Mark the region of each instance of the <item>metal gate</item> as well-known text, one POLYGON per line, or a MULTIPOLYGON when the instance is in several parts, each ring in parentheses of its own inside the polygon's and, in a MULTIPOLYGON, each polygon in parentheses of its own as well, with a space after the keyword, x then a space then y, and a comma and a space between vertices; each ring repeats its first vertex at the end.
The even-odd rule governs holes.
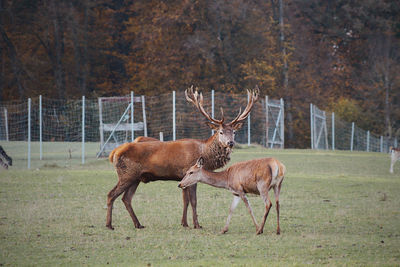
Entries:
POLYGON ((326 115, 325 111, 320 110, 319 108, 312 104, 310 104, 310 113, 311 135, 311 149, 328 149, 328 135, 327 130, 326 115))
POLYGON ((279 100, 269 100, 267 95, 265 98, 266 122, 266 135, 267 139, 266 146, 272 148, 284 148, 284 102, 282 98, 279 100))
POLYGON ((135 137, 134 131, 143 131, 143 135, 147 137, 147 128, 145 106, 145 100, 144 96, 140 96, 134 97, 132 92, 131 97, 102 97, 98 98, 99 110, 99 116, 100 146, 100 150, 97 155, 97 157, 107 155, 109 151, 113 150, 116 147, 124 143, 133 141, 135 137), (142 121, 135 122, 134 109, 136 103, 142 103, 142 121), (106 135, 108 139, 104 139, 106 135))

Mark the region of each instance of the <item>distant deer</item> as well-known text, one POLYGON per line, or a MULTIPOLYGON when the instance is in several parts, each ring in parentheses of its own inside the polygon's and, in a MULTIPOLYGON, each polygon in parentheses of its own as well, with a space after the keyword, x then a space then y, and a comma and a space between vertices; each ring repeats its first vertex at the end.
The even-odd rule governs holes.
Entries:
POLYGON ((215 172, 209 171, 203 168, 204 164, 203 158, 199 158, 196 164, 189 169, 183 179, 177 186, 183 188, 194 185, 198 182, 206 183, 215 187, 224 188, 229 190, 234 194, 234 198, 230 208, 226 224, 220 233, 226 233, 234 210, 241 199, 243 200, 248 210, 255 225, 257 234, 263 233, 263 229, 272 204, 268 192, 273 187, 275 196, 277 215, 277 234, 280 235, 279 212, 279 196, 286 169, 284 165, 274 158, 263 158, 241 162, 234 164, 226 170, 219 172, 215 172), (266 209, 261 225, 258 226, 249 202, 245 193, 250 193, 260 195, 264 202, 266 209))
MULTIPOLYGON (((241 128, 243 122, 248 116, 252 108, 258 97, 259 92, 257 87, 253 92, 248 91, 249 101, 244 111, 239 110, 239 114, 230 123, 225 123, 222 109, 222 120, 217 120, 211 117, 203 108, 203 96, 196 91, 191 87, 185 91, 186 99, 193 104, 204 117, 208 119, 208 124, 212 129, 216 130, 215 134, 206 140, 187 139, 165 142, 160 142, 155 139, 149 138, 140 139, 136 142, 123 144, 112 151, 109 156, 109 160, 114 164, 118 175, 118 184, 108 193, 107 204, 107 219, 106 226, 112 230, 112 209, 115 199, 124 192, 122 200, 131 217, 136 228, 143 228, 136 216, 131 205, 132 198, 140 182, 148 182, 160 180, 169 180, 180 181, 184 176, 186 172, 196 161, 201 156, 204 160, 204 168, 210 170, 214 170, 225 166, 230 159, 230 155, 234 144, 235 131, 241 128)), ((184 227, 188 227, 187 220, 187 208, 190 201, 192 207, 194 228, 200 228, 197 217, 196 205, 197 207, 196 185, 183 189, 183 199, 184 205, 181 223, 184 227)))
POLYGON ((400 147, 396 148, 391 147, 390 149, 391 157, 390 173, 393 173, 393 169, 395 162, 399 160, 400 158, 400 147))
POLYGON ((12 158, 9 156, 7 154, 2 147, 1 145, 0 148, 0 164, 3 168, 8 169, 9 166, 12 166, 12 158))

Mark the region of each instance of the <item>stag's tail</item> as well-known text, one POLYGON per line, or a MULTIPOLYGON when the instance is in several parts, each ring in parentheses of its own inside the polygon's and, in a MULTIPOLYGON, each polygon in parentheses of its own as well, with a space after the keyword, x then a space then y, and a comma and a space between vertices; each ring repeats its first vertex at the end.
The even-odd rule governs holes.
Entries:
POLYGON ((134 143, 126 143, 122 145, 121 145, 113 150, 110 154, 109 157, 109 161, 112 163, 116 163, 118 158, 131 148, 131 145, 134 143))

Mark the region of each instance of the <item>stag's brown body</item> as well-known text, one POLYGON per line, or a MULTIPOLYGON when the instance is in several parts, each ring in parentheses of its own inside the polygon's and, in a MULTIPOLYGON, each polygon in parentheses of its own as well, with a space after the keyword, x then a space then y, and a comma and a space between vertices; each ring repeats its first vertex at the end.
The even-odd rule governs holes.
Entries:
MULTIPOLYGON (((112 211, 113 203, 118 196, 124 193, 122 200, 131 217, 136 228, 143 228, 136 216, 131 205, 132 198, 140 182, 148 182, 160 180, 171 180, 180 181, 184 176, 186 172, 196 161, 199 157, 203 157, 205 162, 204 167, 209 170, 214 170, 223 167, 230 160, 230 156, 234 142, 234 137, 235 131, 241 127, 243 122, 247 117, 252 107, 258 96, 258 90, 252 94, 248 92, 250 100, 246 108, 243 113, 239 112, 238 116, 234 120, 229 123, 224 124, 224 117, 220 120, 216 120, 210 117, 202 107, 203 99, 201 94, 193 93, 192 88, 190 89, 191 97, 188 96, 188 91, 186 91, 186 97, 188 101, 193 103, 202 114, 210 121, 209 125, 216 131, 214 135, 206 140, 188 139, 166 142, 159 142, 157 139, 145 137, 138 138, 135 142, 122 145, 112 151, 109 157, 110 161, 114 164, 118 175, 118 184, 108 193, 107 204, 107 219, 106 226, 112 230, 112 211)), ((187 227, 187 209, 189 200, 193 210, 193 223, 195 228, 200 228, 197 217, 196 205, 197 201, 196 194, 196 185, 183 190, 184 206, 182 220, 182 225, 187 227)))

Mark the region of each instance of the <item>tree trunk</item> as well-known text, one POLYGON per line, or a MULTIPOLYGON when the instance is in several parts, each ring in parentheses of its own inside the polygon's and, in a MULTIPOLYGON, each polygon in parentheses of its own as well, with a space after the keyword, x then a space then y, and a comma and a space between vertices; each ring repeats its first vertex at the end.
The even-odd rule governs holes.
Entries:
POLYGON ((23 72, 21 63, 17 55, 17 52, 14 45, 10 39, 9 38, 3 26, 4 25, 0 25, 0 34, 2 38, 4 46, 7 49, 10 60, 11 66, 15 77, 18 90, 18 96, 22 98, 24 97, 25 93, 24 87, 22 83, 22 76, 21 78, 22 72, 23 72))
POLYGON ((285 107, 287 122, 288 120, 287 127, 288 133, 287 135, 289 143, 293 140, 293 127, 292 106, 291 104, 292 100, 290 96, 289 89, 289 77, 287 57, 285 42, 284 25, 283 2, 283 0, 279 0, 279 15, 280 37, 280 41, 282 57, 283 67, 282 71, 283 79, 283 90, 285 97, 285 103, 286 107, 285 107))
POLYGON ((59 1, 53 0, 51 5, 52 9, 53 20, 54 48, 54 52, 52 61, 54 70, 54 76, 57 93, 59 98, 64 99, 66 95, 65 80, 65 73, 63 65, 64 49, 64 26, 62 21, 62 17, 60 13, 60 6, 54 2, 58 2, 59 1))

